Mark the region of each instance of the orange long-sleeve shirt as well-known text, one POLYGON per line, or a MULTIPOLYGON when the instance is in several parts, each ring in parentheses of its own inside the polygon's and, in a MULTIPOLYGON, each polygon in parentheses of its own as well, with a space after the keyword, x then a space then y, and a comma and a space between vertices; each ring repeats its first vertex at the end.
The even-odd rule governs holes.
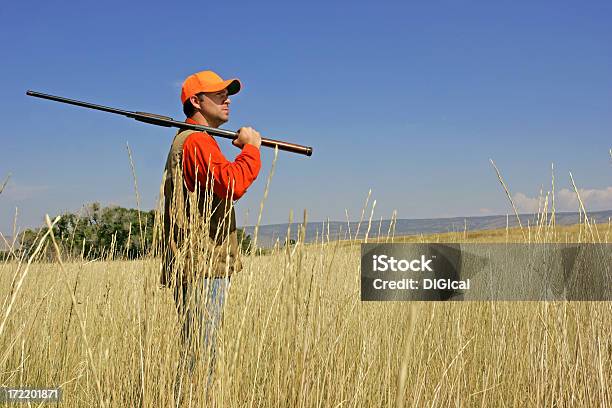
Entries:
MULTIPOLYGON (((228 161, 221 151, 215 139, 205 132, 197 132, 188 136, 183 145, 183 173, 187 188, 194 192, 197 167, 197 180, 201 187, 205 189, 207 175, 212 175, 214 179, 213 190, 216 195, 222 198, 229 197, 233 184, 233 200, 239 200, 256 178, 261 168, 261 162, 259 149, 247 143, 233 162, 228 161)), ((186 123, 198 124, 192 119, 187 118, 186 123)))

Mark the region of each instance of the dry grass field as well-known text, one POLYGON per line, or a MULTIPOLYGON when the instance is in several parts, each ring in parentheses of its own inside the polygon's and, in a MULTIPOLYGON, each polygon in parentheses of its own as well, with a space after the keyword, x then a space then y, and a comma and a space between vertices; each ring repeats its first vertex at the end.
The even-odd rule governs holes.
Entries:
MULTIPOLYGON (((612 302, 360 302, 360 240, 330 241, 323 238, 307 245, 302 238, 294 245, 243 257, 244 269, 233 277, 227 295, 223 325, 218 332, 216 360, 212 374, 207 371, 212 351, 196 347, 199 357, 191 371, 182 361, 181 327, 171 289, 159 287, 160 260, 152 256, 136 261, 108 258, 103 260, 67 259, 54 244, 52 233, 40 239, 38 254, 0 262, 0 387, 62 387, 61 407, 520 407, 606 407, 612 405, 612 302), (55 262, 44 261, 40 253, 55 253, 55 262)), ((554 177, 551 212, 547 194, 536 225, 490 231, 466 231, 426 236, 399 237, 367 235, 370 242, 612 242, 612 224, 593 225, 585 216, 581 224, 564 228, 554 223, 554 177)), ((498 171, 498 176, 509 198, 509 193, 498 171)))
MULTIPOLYGON (((219 337, 216 369, 209 382, 204 366, 210 353, 203 350, 192 375, 178 365, 181 353, 180 330, 171 290, 158 287, 159 263, 156 259, 94 261, 68 260, 58 263, 8 261, 0 265, 0 297, 3 301, 0 334, 0 385, 15 387, 62 387, 62 407, 205 407, 410 407, 465 406, 494 407, 604 407, 612 404, 612 304, 608 302, 360 302, 359 297, 359 242, 326 242, 304 245, 300 242, 289 248, 278 248, 269 255, 245 257, 245 269, 233 277, 219 337)), ((520 229, 458 233, 396 239, 402 241, 443 242, 523 241, 520 229)), ((549 240, 584 242, 599 235, 599 242, 610 242, 610 226, 556 227, 549 240)))

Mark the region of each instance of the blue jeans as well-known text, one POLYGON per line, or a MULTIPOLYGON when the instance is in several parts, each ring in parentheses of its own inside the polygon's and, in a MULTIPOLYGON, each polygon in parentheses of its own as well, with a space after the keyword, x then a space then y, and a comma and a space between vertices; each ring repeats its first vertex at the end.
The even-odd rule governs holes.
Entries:
POLYGON ((209 355, 208 364, 209 377, 211 375, 215 365, 217 333, 223 317, 223 308, 226 296, 230 286, 230 277, 227 278, 214 278, 200 279, 197 283, 179 285, 175 290, 175 300, 180 318, 183 323, 182 332, 182 341, 185 354, 181 358, 186 360, 188 367, 192 372, 196 359, 209 355))

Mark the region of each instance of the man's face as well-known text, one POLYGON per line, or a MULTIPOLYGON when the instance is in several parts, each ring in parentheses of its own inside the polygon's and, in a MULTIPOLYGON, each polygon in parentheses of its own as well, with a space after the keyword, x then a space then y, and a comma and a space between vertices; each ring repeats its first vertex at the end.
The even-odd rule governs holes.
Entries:
POLYGON ((228 91, 225 89, 217 92, 208 92, 200 94, 200 110, 211 126, 217 127, 222 124, 228 122, 230 109, 229 108, 231 101, 228 96, 228 91))

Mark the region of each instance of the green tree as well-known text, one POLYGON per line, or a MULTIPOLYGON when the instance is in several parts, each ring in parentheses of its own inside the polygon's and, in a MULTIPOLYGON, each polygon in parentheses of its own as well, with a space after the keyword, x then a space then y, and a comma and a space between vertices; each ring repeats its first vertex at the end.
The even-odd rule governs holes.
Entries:
MULTIPOLYGON (((132 258, 144 256, 151 250, 155 218, 155 210, 146 212, 114 206, 102 208, 99 203, 92 203, 84 208, 81 214, 65 213, 54 227, 54 234, 61 247, 63 254, 78 257, 95 258, 108 253, 112 248, 116 253, 132 258)), ((38 236, 44 232, 45 228, 27 230, 20 236, 21 250, 30 251, 35 244, 38 236)))

